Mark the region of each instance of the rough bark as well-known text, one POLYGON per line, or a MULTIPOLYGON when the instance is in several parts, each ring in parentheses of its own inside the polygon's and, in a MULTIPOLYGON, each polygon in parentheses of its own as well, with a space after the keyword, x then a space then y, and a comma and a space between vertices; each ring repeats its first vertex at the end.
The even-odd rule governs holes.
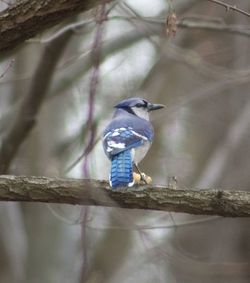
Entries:
POLYGON ((56 0, 58 1, 50 0, 21 0, 7 9, 0 13, 0 52, 12 49, 25 40, 33 37, 48 28, 53 26, 74 15, 88 10, 94 7, 103 0, 56 0))
POLYGON ((38 202, 53 203, 78 204, 90 206, 118 207, 134 209, 142 209, 181 212, 192 214, 209 215, 218 215, 226 217, 250 217, 250 192, 242 191, 235 191, 211 189, 202 190, 186 189, 172 189, 161 186, 151 186, 139 187, 131 189, 111 190, 106 181, 92 180, 58 179, 54 178, 23 176, 14 176, 2 175, 0 178, 0 201, 15 201, 38 202))

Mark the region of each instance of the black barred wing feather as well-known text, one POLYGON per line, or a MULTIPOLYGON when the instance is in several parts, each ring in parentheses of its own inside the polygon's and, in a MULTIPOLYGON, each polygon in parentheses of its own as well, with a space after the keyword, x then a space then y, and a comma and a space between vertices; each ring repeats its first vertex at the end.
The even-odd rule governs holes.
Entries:
POLYGON ((121 128, 116 128, 108 130, 105 134, 103 138, 103 144, 105 151, 106 155, 110 158, 113 155, 115 155, 123 151, 141 146, 142 145, 146 142, 150 142, 151 140, 151 136, 146 133, 134 130, 132 127, 119 127, 121 128))

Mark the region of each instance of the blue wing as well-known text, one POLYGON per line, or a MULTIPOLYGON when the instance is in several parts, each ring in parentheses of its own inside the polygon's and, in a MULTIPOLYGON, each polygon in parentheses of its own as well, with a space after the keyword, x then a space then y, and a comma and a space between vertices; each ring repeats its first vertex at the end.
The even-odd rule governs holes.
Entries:
POLYGON ((105 130, 103 138, 103 145, 105 152, 109 158, 123 151, 138 147, 144 144, 152 141, 153 137, 153 129, 151 124, 147 121, 143 119, 135 119, 132 117, 125 119, 114 119, 105 130))
POLYGON ((123 151, 140 146, 147 141, 148 141, 148 138, 134 131, 131 127, 125 128, 126 127, 123 127, 119 128, 113 129, 106 134, 103 139, 103 144, 105 151, 108 156, 113 155, 115 155, 123 151))

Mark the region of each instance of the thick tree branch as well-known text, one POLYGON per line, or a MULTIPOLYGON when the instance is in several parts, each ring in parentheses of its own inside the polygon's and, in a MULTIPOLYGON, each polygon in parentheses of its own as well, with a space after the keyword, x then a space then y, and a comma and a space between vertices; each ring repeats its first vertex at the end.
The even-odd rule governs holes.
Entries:
POLYGON ((94 7, 103 0, 56 0, 58 1, 50 0, 22 0, 0 13, 0 52, 12 49, 25 40, 33 37, 48 28, 53 26, 74 15, 88 10, 94 7))
POLYGON ((77 204, 92 206, 119 207, 126 208, 155 210, 181 212, 192 214, 217 215, 228 217, 250 217, 250 192, 240 191, 218 190, 214 189, 208 190, 178 189, 176 190, 161 186, 148 186, 130 189, 111 191, 106 181, 90 180, 58 179, 54 178, 38 177, 12 176, 2 175, 0 178, 0 201, 16 201, 37 202, 54 203, 77 204))

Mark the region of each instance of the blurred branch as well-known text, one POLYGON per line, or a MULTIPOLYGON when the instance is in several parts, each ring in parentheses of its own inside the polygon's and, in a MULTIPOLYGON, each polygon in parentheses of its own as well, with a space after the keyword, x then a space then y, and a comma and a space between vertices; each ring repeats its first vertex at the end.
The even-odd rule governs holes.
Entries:
POLYGON ((249 29, 244 29, 240 26, 234 25, 229 25, 212 21, 196 21, 198 20, 193 21, 189 20, 184 20, 184 19, 177 22, 177 26, 180 28, 199 29, 228 33, 240 35, 248 37, 250 37, 250 33, 249 29))
POLYGON ((208 189, 199 191, 192 189, 172 189, 161 186, 147 186, 121 190, 111 190, 106 181, 92 180, 87 179, 83 180, 48 178, 44 177, 12 176, 2 175, 0 178, 0 201, 19 201, 34 202, 57 203, 78 204, 90 206, 117 207, 136 209, 142 209, 181 212, 192 214, 217 215, 228 217, 250 217, 250 192, 244 191, 235 191, 212 189, 208 189))
POLYGON ((85 151, 87 154, 85 155, 83 167, 84 176, 89 178, 88 159, 88 155, 91 151, 93 147, 96 132, 96 128, 94 122, 94 112, 95 100, 97 93, 97 89, 99 81, 101 57, 102 40, 104 32, 104 23, 107 19, 108 11, 106 11, 106 0, 102 4, 99 12, 96 16, 96 31, 91 51, 91 55, 93 63, 93 67, 92 72, 90 79, 90 86, 88 100, 88 109, 86 125, 87 131, 87 135, 88 139, 85 151))
MULTIPOLYGON (((116 38, 110 40, 102 43, 101 63, 115 53, 120 51, 150 36, 163 36, 165 28, 165 20, 158 20, 154 18, 144 18, 144 21, 149 21, 152 25, 149 30, 142 26, 138 29, 135 29, 126 33, 124 33, 116 38)), ((91 53, 87 52, 76 60, 73 66, 65 66, 63 67, 58 79, 59 83, 53 85, 49 97, 51 97, 64 91, 70 87, 88 71, 89 71, 93 64, 93 60, 91 58, 91 53)), ((250 31, 246 29, 246 26, 232 25, 228 25, 221 23, 217 23, 213 21, 193 21, 184 19, 177 22, 178 28, 199 29, 229 33, 243 36, 250 37, 250 31)), ((60 31, 60 35, 64 32, 68 32, 69 28, 73 33, 76 28, 86 25, 83 22, 78 24, 74 24, 60 31)), ((127 20, 127 17, 119 18, 127 20)), ((88 20, 86 24, 87 26, 90 22, 88 20)), ((113 17, 110 20, 118 19, 113 17)), ((51 38, 59 36, 57 34, 51 38)), ((49 40, 51 39, 43 41, 46 42, 51 41, 49 40)), ((23 79, 29 79, 28 77, 23 79)))
POLYGON ((2 174, 8 172, 9 167, 20 146, 34 126, 36 121, 36 117, 41 107, 44 100, 55 70, 56 65, 67 44, 69 37, 73 34, 70 30, 62 34, 47 44, 40 59, 38 66, 32 80, 29 92, 28 92, 21 103, 18 111, 16 115, 14 115, 14 121, 6 135, 2 140, 0 148, 0 171, 2 174))
POLYGON ((215 149, 208 160, 206 165, 196 185, 200 188, 204 187, 208 184, 214 184, 219 181, 223 174, 223 170, 225 170, 226 166, 229 162, 230 157, 238 150, 242 141, 246 138, 249 131, 250 123, 249 121, 250 117, 250 101, 248 101, 240 112, 239 114, 229 127, 229 129, 225 136, 215 149))
POLYGON ((88 10, 96 6, 102 0, 49 0, 45 1, 41 0, 23 0, 21 1, 17 1, 16 4, 10 6, 2 12, 0 14, 0 52, 4 51, 8 51, 16 47, 25 40, 34 36, 48 28, 53 26, 74 15, 88 10))
MULTIPOLYGON (((146 18, 151 24, 150 28, 146 28, 143 24, 140 27, 128 32, 122 34, 113 39, 111 39, 102 43, 102 52, 100 60, 101 64, 106 60, 112 55, 123 50, 132 45, 150 36, 164 36, 165 26, 165 20, 158 20, 146 18)), ((64 91, 71 87, 87 72, 89 71, 93 64, 93 60, 91 58, 91 53, 89 52, 84 54, 84 56, 79 57, 77 61, 71 66, 65 66, 62 71, 58 76, 58 83, 53 84, 50 92, 49 97, 54 97, 64 91)), ((206 21, 198 22, 199 21, 182 20, 177 23, 178 27, 182 28, 197 29, 205 29, 213 31, 223 32, 241 35, 242 36, 250 37, 250 31, 243 29, 239 26, 226 25, 224 24, 206 21)), ((199 65, 201 65, 202 61, 199 61, 199 65)), ((233 73, 233 78, 237 75, 233 73)), ((137 19, 139 23, 142 21, 137 19)), ((243 74, 238 74, 241 76, 243 74)))
POLYGON ((14 59, 10 60, 10 61, 6 68, 3 72, 4 73, 0 74, 0 79, 2 79, 6 74, 12 66, 14 62, 14 59))
MULTIPOLYGON (((197 29, 206 30, 236 34, 248 37, 250 37, 250 33, 249 28, 248 26, 236 25, 229 25, 222 22, 220 22, 212 20, 199 19, 191 20, 192 19, 182 18, 184 19, 177 20, 176 24, 178 28, 197 29)), ((149 25, 150 23, 154 28, 153 32, 157 30, 156 35, 161 33, 163 36, 164 32, 166 23, 166 18, 162 19, 150 17, 126 17, 122 16, 124 17, 115 17, 112 19, 130 20, 132 19, 139 22, 145 22, 149 25), (157 29, 158 26, 158 31, 157 29)))
MULTIPOLYGON (((113 39, 111 39, 102 43, 102 47, 100 60, 100 64, 102 63, 112 55, 120 51, 125 49, 134 44, 135 44, 146 37, 153 35, 159 35, 164 34, 164 26, 157 24, 153 24, 151 28, 147 29, 142 25, 140 29, 136 29, 122 34, 113 39)), ((59 83, 55 84, 52 88, 50 93, 52 96, 60 93, 64 91, 70 87, 85 74, 90 70, 93 65, 93 62, 91 52, 89 52, 84 54, 84 56, 79 57, 72 69, 72 66, 64 67, 64 72, 60 75, 58 79, 59 83)))
POLYGON ((231 5, 222 1, 216 0, 208 0, 208 1, 219 5, 224 7, 225 8, 226 8, 227 13, 230 10, 232 10, 239 13, 244 15, 250 17, 250 13, 247 12, 239 8, 238 9, 236 5, 231 5))

